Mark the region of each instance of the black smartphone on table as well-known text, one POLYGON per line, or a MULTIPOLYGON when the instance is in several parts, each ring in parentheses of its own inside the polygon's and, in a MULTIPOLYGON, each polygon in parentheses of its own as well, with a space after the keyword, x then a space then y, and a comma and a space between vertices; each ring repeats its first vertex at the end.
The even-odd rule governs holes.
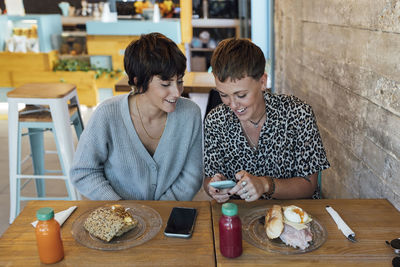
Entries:
POLYGON ((197 215, 197 210, 194 208, 174 207, 171 212, 164 232, 165 235, 170 237, 191 238, 194 228, 195 222, 197 215))

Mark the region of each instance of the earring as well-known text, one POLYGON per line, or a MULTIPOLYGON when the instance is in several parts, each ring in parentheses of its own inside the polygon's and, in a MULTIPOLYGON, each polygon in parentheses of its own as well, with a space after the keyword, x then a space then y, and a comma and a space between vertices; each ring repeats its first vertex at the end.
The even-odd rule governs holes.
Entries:
POLYGON ((134 94, 138 93, 138 90, 136 86, 135 85, 131 85, 130 88, 131 88, 131 92, 135 93, 134 94))

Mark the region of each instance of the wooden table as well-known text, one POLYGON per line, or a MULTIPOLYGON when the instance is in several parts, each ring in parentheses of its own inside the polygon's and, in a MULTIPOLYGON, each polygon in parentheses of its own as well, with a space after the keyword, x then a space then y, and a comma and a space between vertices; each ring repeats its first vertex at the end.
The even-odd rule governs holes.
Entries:
POLYGON ((218 222, 221 215, 221 204, 212 202, 212 212, 217 266, 238 266, 242 267, 249 266, 322 266, 392 266, 391 262, 395 255, 393 249, 385 244, 385 240, 391 240, 400 237, 400 214, 387 200, 379 199, 369 199, 331 200, 299 200, 277 201, 260 201, 249 203, 242 201, 234 201, 239 206, 239 215, 243 216, 247 210, 256 207, 269 207, 275 203, 286 205, 294 204, 303 208, 319 221, 326 228, 328 236, 326 242, 318 249, 304 254, 290 255, 284 255, 261 250, 243 240, 243 253, 239 258, 229 259, 221 255, 219 248, 219 231, 218 222), (326 204, 332 206, 341 216, 344 220, 356 233, 357 243, 352 243, 345 238, 325 209, 326 204))
POLYGON ((331 266, 391 266, 391 260, 395 255, 392 249, 385 244, 385 240, 390 240, 400 237, 400 213, 386 200, 369 199, 333 200, 317 200, 258 201, 250 203, 242 201, 233 201, 239 205, 239 215, 243 216, 249 209, 257 207, 269 207, 275 203, 283 205, 295 204, 305 209, 325 227, 328 235, 326 242, 318 249, 309 253, 293 255, 284 255, 259 249, 243 240, 243 254, 235 259, 229 259, 222 256, 219 251, 219 233, 218 222, 221 215, 221 204, 212 201, 212 211, 209 202, 137 201, 118 201, 122 204, 130 202, 143 204, 153 208, 161 215, 163 222, 161 230, 153 239, 142 245, 119 251, 103 251, 90 249, 81 245, 75 241, 71 234, 71 226, 75 219, 81 214, 88 210, 111 202, 99 201, 36 201, 30 202, 3 235, 0 239, 0 266, 40 266, 34 230, 30 224, 35 218, 35 211, 41 207, 50 206, 57 212, 74 205, 79 206, 62 227, 62 234, 65 250, 65 259, 55 265, 66 266, 171 266, 215 266, 215 256, 217 266, 331 266), (166 238, 163 234, 167 219, 173 206, 194 207, 198 209, 198 215, 194 233, 191 239, 166 238), (332 206, 356 233, 357 243, 352 243, 344 237, 325 209, 326 204, 332 206), (216 256, 214 255, 213 230, 214 234, 216 256))
MULTIPOLYGON (((184 75, 183 79, 184 85, 184 92, 187 93, 195 92, 196 93, 207 93, 211 90, 215 88, 215 82, 214 77, 212 73, 204 72, 189 72, 184 75)), ((132 90, 128 84, 128 78, 129 77, 125 76, 115 84, 115 92, 128 92, 132 90)))
POLYGON ((118 205, 130 202, 141 204, 151 207, 159 213, 163 221, 160 232, 151 240, 141 245, 123 250, 117 251, 102 251, 88 248, 76 242, 71 233, 71 227, 75 219, 80 215, 90 209, 112 202, 100 201, 33 201, 28 203, 21 213, 3 235, 0 240, 0 266, 40 266, 34 229, 30 223, 35 220, 35 212, 42 207, 53 207, 56 213, 76 204, 78 207, 67 221, 62 226, 62 236, 65 254, 65 259, 54 265, 63 266, 187 266, 215 266, 215 260, 211 220, 210 203, 205 201, 197 202, 153 201, 118 201, 118 205), (194 233, 190 239, 173 238, 164 236, 163 232, 169 215, 173 206, 188 207, 195 207, 198 212, 194 233))

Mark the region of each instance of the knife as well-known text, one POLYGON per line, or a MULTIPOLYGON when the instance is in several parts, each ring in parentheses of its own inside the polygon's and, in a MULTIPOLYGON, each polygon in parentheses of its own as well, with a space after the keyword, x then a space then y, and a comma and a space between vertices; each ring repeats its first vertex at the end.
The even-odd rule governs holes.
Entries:
POLYGON ((353 242, 357 242, 357 240, 355 238, 355 233, 350 228, 344 221, 340 216, 333 208, 328 205, 327 204, 326 209, 327 211, 333 219, 337 225, 338 227, 349 241, 353 242))

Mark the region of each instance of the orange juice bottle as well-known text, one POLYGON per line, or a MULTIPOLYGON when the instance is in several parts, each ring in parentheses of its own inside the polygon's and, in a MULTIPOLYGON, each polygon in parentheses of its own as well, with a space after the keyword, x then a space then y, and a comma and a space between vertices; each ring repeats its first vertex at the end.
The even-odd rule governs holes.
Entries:
POLYGON ((37 211, 36 215, 38 220, 38 223, 35 230, 39 255, 41 262, 47 264, 55 263, 63 259, 64 255, 64 251, 63 244, 61 238, 60 226, 58 222, 54 219, 54 210, 51 208, 42 208, 37 211))

